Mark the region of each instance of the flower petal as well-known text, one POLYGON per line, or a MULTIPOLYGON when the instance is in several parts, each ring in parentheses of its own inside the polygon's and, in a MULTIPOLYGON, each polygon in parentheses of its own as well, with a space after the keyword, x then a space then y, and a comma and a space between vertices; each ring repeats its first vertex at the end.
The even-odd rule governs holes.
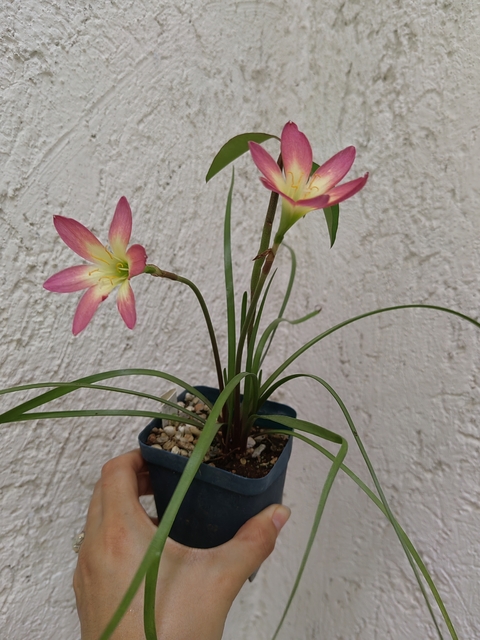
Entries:
POLYGON ((118 257, 123 257, 130 239, 132 228, 132 215, 130 206, 125 196, 120 198, 118 203, 110 226, 108 238, 110 246, 114 254, 118 257))
POLYGON ((54 218, 54 224, 58 233, 67 246, 84 259, 96 262, 105 263, 110 263, 111 259, 105 248, 95 236, 83 225, 74 219, 56 215, 54 218))
MULTIPOLYGON (((279 188, 274 184, 266 178, 260 176, 260 180, 264 186, 268 189, 277 193, 283 197, 288 197, 283 188, 279 188)), ((285 184, 281 185, 285 188, 285 184)))
POLYGON ((253 160, 257 167, 263 174, 270 183, 276 186, 275 190, 282 189, 285 191, 286 185, 285 181, 279 166, 272 157, 260 144, 253 142, 249 142, 249 147, 253 160))
POLYGON ((294 210, 297 204, 297 202, 286 194, 280 194, 282 198, 282 207, 285 205, 290 206, 292 211, 294 210))
POLYGON ((367 173, 362 177, 345 183, 329 191, 328 195, 329 197, 328 206, 332 206, 345 200, 351 197, 357 193, 363 188, 367 181, 369 173, 367 173))
POLYGON ((101 290, 98 286, 93 286, 86 291, 81 298, 75 313, 72 330, 74 335, 78 335, 88 324, 92 318, 100 303, 107 298, 111 290, 107 290, 104 286, 101 290))
POLYGON ((92 265, 82 265, 70 267, 59 272, 48 278, 44 284, 44 288, 50 291, 62 293, 67 293, 76 291, 90 287, 94 284, 94 278, 90 275, 93 269, 92 265))
POLYGON ((325 193, 331 189, 343 179, 350 169, 355 159, 356 151, 355 147, 349 146, 336 154, 315 171, 310 182, 310 187, 318 189, 321 193, 325 193))
POLYGON ((295 202, 295 205, 299 207, 307 207, 310 211, 319 209, 323 209, 325 207, 330 206, 330 200, 328 194, 324 194, 313 198, 303 199, 295 202))
POLYGON ((127 279, 120 287, 117 294, 117 307, 119 312, 128 328, 133 329, 136 323, 136 311, 134 293, 127 279))
POLYGON ((146 264, 147 257, 145 249, 142 245, 138 244, 133 245, 127 250, 126 255, 129 268, 129 278, 136 276, 143 272, 146 264))
POLYGON ((303 187, 309 178, 312 167, 313 158, 311 146, 307 138, 303 133, 299 131, 297 125, 292 122, 290 122, 285 125, 281 135, 281 150, 285 174, 288 182, 291 175, 292 185, 303 187))

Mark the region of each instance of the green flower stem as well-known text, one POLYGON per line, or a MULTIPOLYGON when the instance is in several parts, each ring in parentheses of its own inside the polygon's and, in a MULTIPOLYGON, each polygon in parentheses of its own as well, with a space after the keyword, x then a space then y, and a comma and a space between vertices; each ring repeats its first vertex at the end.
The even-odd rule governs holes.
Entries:
MULTIPOLYGON (((284 243, 284 245, 290 253, 291 261, 291 268, 289 280, 282 304, 277 317, 282 318, 286 308, 289 300, 295 279, 296 271, 296 256, 294 250, 288 245, 284 243)), ((276 328, 270 336, 268 344, 264 350, 263 354, 261 358, 260 365, 261 366, 269 350, 274 338, 276 332, 276 328)))
MULTIPOLYGON (((235 375, 241 373, 243 350, 250 327, 254 324, 256 309, 263 287, 267 279, 274 261, 278 246, 274 245, 271 249, 267 249, 265 253, 265 259, 255 291, 253 294, 240 335, 238 342, 235 365, 235 375)), ((241 422, 240 433, 234 428, 235 436, 233 446, 244 447, 248 433, 248 428, 246 420, 242 418, 241 422)), ((235 390, 235 421, 237 428, 240 423, 237 418, 240 414, 240 390, 237 386, 235 390)))
MULTIPOLYGON (((259 250, 257 255, 263 254, 269 246, 277 206, 279 197, 278 193, 272 191, 263 228, 259 250)), ((261 260, 255 260, 252 271, 251 282, 251 295, 252 299, 256 289, 260 275, 262 264, 261 260)), ((283 163, 281 153, 278 158, 277 162, 281 170, 283 169, 283 163)))
MULTIPOLYGON (((265 253, 269 246, 279 197, 278 193, 272 191, 264 223, 259 249, 257 255, 259 256, 265 253)), ((261 258, 256 258, 252 270, 250 290, 252 300, 259 281, 263 262, 261 258)), ((247 363, 247 371, 250 371, 249 364, 249 356, 253 355, 253 350, 255 339, 255 318, 254 316, 248 328, 247 341, 248 346, 247 363)), ((248 399, 250 389, 248 388, 251 384, 251 380, 247 378, 246 383, 245 395, 248 399)), ((278 158, 277 163, 281 171, 283 168, 283 162, 281 153, 278 158)), ((242 432, 246 429, 245 421, 242 419, 242 432)))
POLYGON ((278 245, 274 244, 272 248, 265 250, 265 255, 260 257, 265 259, 256 288, 252 296, 243 326, 242 326, 237 348, 236 363, 236 373, 239 373, 241 369, 241 363, 243 352, 244 343, 250 328, 253 324, 255 316, 256 309, 263 287, 272 267, 278 249, 278 245))
POLYGON ((202 310, 207 326, 211 342, 215 365, 220 393, 224 387, 221 362, 215 333, 207 305, 200 291, 193 282, 179 275, 163 270, 152 264, 147 264, 145 267, 144 272, 156 277, 160 277, 181 282, 189 286, 196 296, 202 310))
MULTIPOLYGON (((245 370, 254 373, 257 377, 258 371, 253 368, 255 342, 256 342, 259 327, 269 290, 271 286, 276 272, 274 272, 270 278, 268 283, 264 289, 262 299, 259 305, 257 313, 247 340, 247 349, 245 366, 245 370)), ((246 419, 257 407, 258 393, 260 382, 258 377, 252 378, 245 379, 244 388, 243 414, 242 417, 242 432, 251 430, 246 424, 246 419), (253 390, 253 379, 256 383, 254 394, 253 390)), ((246 307, 245 312, 242 324, 245 320, 246 312, 246 307)))

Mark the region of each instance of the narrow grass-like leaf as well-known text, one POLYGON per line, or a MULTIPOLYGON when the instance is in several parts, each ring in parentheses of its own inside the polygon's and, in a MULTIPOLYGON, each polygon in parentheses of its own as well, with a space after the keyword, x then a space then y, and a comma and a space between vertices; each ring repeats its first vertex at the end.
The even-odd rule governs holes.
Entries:
POLYGON ((281 322, 286 322, 291 325, 295 325, 300 324, 316 316, 320 313, 321 309, 317 309, 296 320, 288 320, 290 319, 280 317, 276 319, 266 328, 259 341, 256 350, 252 369, 254 372, 258 370, 262 364, 268 347, 265 348, 268 339, 272 337, 281 322))
MULTIPOLYGON (((397 522, 401 537, 404 542, 421 572, 430 589, 439 608, 453 640, 459 640, 455 630, 442 599, 428 570, 417 550, 405 532, 397 522)), ((382 502, 360 478, 347 466, 342 464, 341 469, 346 475, 350 477, 387 518, 387 512, 382 502)), ((298 433, 294 436, 315 448, 331 461, 335 460, 335 455, 317 443, 298 433)), ((290 431, 277 431, 286 435, 290 435, 290 431)))
MULTIPOLYGON (((391 523, 400 542, 414 574, 440 639, 443 640, 442 634, 423 584, 412 556, 402 537, 398 523, 391 511, 383 491, 358 433, 351 417, 345 405, 339 396, 331 386, 326 381, 319 377, 312 374, 295 374, 283 379, 282 383, 295 378, 300 377, 310 378, 323 386, 334 398, 341 410, 353 435, 363 457, 381 500, 384 506, 387 517, 391 523)), ((444 616, 445 607, 440 607, 446 623, 448 627, 454 629, 449 618, 444 616)), ((457 640, 456 635, 453 629, 452 639, 457 640)))
POLYGON ((330 239, 330 249, 334 245, 337 233, 339 221, 339 203, 334 205, 323 209, 329 233, 330 239))
POLYGON ((287 243, 283 242, 283 246, 289 251, 290 255, 290 272, 289 279, 283 300, 277 317, 282 317, 285 311, 290 298, 291 292, 292 291, 296 275, 297 262, 296 257, 295 251, 287 243))
POLYGON ((206 404, 210 407, 212 403, 196 390, 193 386, 179 378, 170 374, 156 370, 144 369, 124 369, 120 370, 113 370, 96 374, 75 380, 70 383, 45 383, 28 385, 24 385, 6 390, 0 391, 0 394, 17 390, 25 390, 47 386, 56 386, 56 388, 42 394, 22 403, 0 415, 0 424, 9 422, 20 414, 24 413, 72 392, 79 388, 78 385, 89 384, 93 384, 100 381, 118 377, 131 376, 150 376, 165 379, 183 388, 197 396, 206 404))
MULTIPOLYGON (((244 397, 242 412, 242 432, 246 431, 251 423, 249 419, 250 414, 255 411, 260 385, 258 378, 249 377, 245 380, 244 397), (253 392, 253 386, 255 383, 255 392, 253 392)), ((262 297, 252 329, 248 337, 247 344, 247 350, 245 367, 245 371, 252 372, 252 367, 254 348, 257 334, 267 296, 274 277, 277 271, 275 271, 268 282, 262 297)), ((242 327, 246 319, 246 314, 242 322, 242 327)))
POLYGON ((248 143, 252 141, 260 144, 269 139, 274 138, 279 139, 278 137, 270 134, 252 132, 238 135, 230 139, 220 150, 215 157, 206 175, 206 182, 207 182, 229 164, 249 150, 248 143))
MULTIPOLYGON (((149 568, 159 560, 169 533, 182 502, 209 447, 219 428, 217 420, 228 397, 244 377, 248 375, 247 373, 240 373, 227 383, 225 387, 214 404, 197 443, 180 478, 174 493, 161 519, 159 526, 137 571, 128 589, 119 606, 101 636, 98 640, 109 640, 129 606, 149 568)), ((156 581, 153 585, 149 583, 149 598, 151 602, 155 602, 156 581)), ((146 616, 155 616, 155 611, 149 611, 146 616)), ((146 625, 152 627, 151 623, 147 618, 146 625)), ((158 640, 151 636, 146 640, 158 640)))
POLYGON ((275 270, 268 282, 259 305, 251 333, 248 337, 247 347, 246 370, 250 372, 252 369, 256 340, 265 305, 271 285, 278 270, 275 270))
POLYGON ((248 301, 248 294, 245 290, 242 297, 241 311, 240 320, 240 325, 241 327, 244 323, 246 317, 248 301))
POLYGON ((364 313, 344 321, 332 327, 309 341, 295 352, 276 369, 265 382, 262 386, 261 391, 261 402, 264 395, 281 373, 301 355, 324 338, 342 328, 365 318, 376 315, 393 311, 408 309, 428 309, 442 312, 456 316, 470 323, 480 329, 480 323, 476 320, 458 311, 436 305, 422 304, 406 304, 404 305, 398 305, 379 309, 364 313))
MULTIPOLYGON (((180 413, 184 414, 189 419, 196 420, 198 424, 202 425, 205 420, 199 416, 194 414, 190 411, 178 405, 178 403, 170 401, 162 397, 134 390, 99 384, 50 382, 48 383, 35 383, 26 385, 22 385, 1 390, 0 395, 22 391, 42 388, 63 387, 67 387, 72 390, 83 388, 94 390, 106 391, 130 395, 155 401, 163 405, 170 406, 180 413)), ((171 419, 174 420, 175 416, 171 413, 171 419)), ((177 418, 183 421, 183 417, 177 418)))
POLYGON ((224 266, 227 313, 228 358, 227 369, 229 379, 233 378, 235 370, 236 323, 235 316, 235 303, 233 273, 231 246, 231 219, 232 197, 234 182, 234 170, 232 170, 232 177, 227 199, 224 222, 224 266))
MULTIPOLYGON (((68 410, 48 411, 21 413, 17 416, 10 419, 9 422, 13 423, 17 422, 37 420, 63 418, 91 417, 106 416, 117 416, 144 417, 154 419, 161 419, 172 420, 172 414, 145 410, 123 409, 83 409, 81 410, 68 410)), ((199 424, 186 418, 182 419, 182 423, 189 424, 195 426, 199 424)))
POLYGON ((237 345, 236 354, 235 372, 237 373, 241 371, 244 345, 247 337, 253 328, 257 311, 257 306, 269 273, 273 260, 269 261, 269 267, 263 269, 258 280, 256 288, 251 298, 249 308, 248 308, 244 324, 241 329, 237 345))
POLYGON ((253 375, 248 378, 245 382, 245 388, 246 392, 244 396, 242 407, 242 436, 246 438, 254 423, 254 413, 258 405, 258 400, 260 385, 257 376, 253 375), (248 395, 246 394, 248 389, 248 395))
MULTIPOLYGON (((279 318, 283 316, 289 300, 295 279, 296 271, 296 256, 294 251, 289 245, 284 242, 283 245, 287 248, 290 253, 291 260, 290 273, 289 280, 281 306, 279 312, 277 316, 279 318)), ((263 362, 269 350, 273 340, 276 331, 273 331, 270 337, 268 344, 265 349, 260 363, 260 367, 263 362)))
POLYGON ((158 578, 158 574, 160 563, 161 555, 153 560, 146 572, 144 594, 144 627, 145 635, 147 640, 158 640, 156 628, 156 618, 155 614, 156 606, 156 586, 158 578))
MULTIPOLYGON (((227 371, 226 382, 234 377, 235 373, 236 330, 235 298, 231 246, 231 218, 232 198, 234 183, 234 170, 232 167, 232 175, 227 200, 224 221, 224 271, 226 298, 227 318, 227 371)), ((234 414, 234 396, 229 396, 227 400, 226 414, 228 418, 228 431, 230 431, 234 414)))
MULTIPOLYGON (((405 554, 414 574, 438 634, 440 640, 444 640, 442 634, 423 584, 420 577, 418 570, 401 534, 399 525, 391 510, 375 471, 360 437, 351 419, 347 417, 347 421, 356 441, 358 447, 364 460, 384 508, 388 519, 392 525, 397 536, 404 550, 405 554)), ((332 394, 338 398, 338 401, 342 402, 335 393, 332 394)))
MULTIPOLYGON (((286 617, 297 590, 310 554, 311 550, 324 510, 329 494, 339 470, 348 450, 348 443, 342 436, 312 423, 294 418, 283 416, 265 416, 265 418, 272 421, 292 429, 298 429, 335 443, 340 444, 340 448, 334 459, 324 484, 305 551, 291 592, 283 613, 272 640, 276 639, 286 617)), ((285 431, 283 433, 296 436, 295 431, 292 433, 285 431)))

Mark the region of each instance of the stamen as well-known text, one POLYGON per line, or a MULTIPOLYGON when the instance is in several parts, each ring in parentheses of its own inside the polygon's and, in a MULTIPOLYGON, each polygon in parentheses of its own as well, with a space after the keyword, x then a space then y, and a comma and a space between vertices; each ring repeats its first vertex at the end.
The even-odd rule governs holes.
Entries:
POLYGON ((300 187, 300 185, 303 181, 303 174, 298 175, 298 180, 297 184, 294 184, 294 180, 295 176, 294 176, 293 172, 290 171, 285 175, 290 176, 290 183, 291 181, 290 187, 291 189, 298 190, 300 187))
POLYGON ((111 263, 107 260, 104 259, 97 256, 96 255, 94 259, 97 261, 99 261, 107 265, 108 266, 110 266, 111 263))
POLYGON ((111 261, 116 260, 118 259, 114 256, 114 255, 108 248, 105 244, 103 247, 105 250, 110 260, 108 260, 97 255, 95 255, 94 260, 94 261, 98 261, 103 263, 108 266, 111 267, 111 261))
POLYGON ((101 276, 103 277, 99 278, 99 283, 103 282, 101 281, 103 280, 107 280, 113 288, 114 285, 113 280, 116 278, 109 276, 101 276))
POLYGON ((294 177, 293 172, 290 171, 286 173, 287 177, 290 176, 290 181, 292 188, 297 188, 293 185, 294 179, 294 177))

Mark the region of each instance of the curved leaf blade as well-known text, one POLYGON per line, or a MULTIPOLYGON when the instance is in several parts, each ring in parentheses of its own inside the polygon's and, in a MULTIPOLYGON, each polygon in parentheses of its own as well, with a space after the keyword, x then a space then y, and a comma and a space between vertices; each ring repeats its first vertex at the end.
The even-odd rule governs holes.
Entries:
POLYGON ((206 183, 208 181, 233 161, 249 150, 248 144, 251 140, 260 144, 269 139, 273 138, 280 139, 272 134, 250 132, 238 135, 232 138, 226 143, 222 147, 215 157, 206 175, 206 183))
POLYGON ((327 207, 323 209, 329 233, 330 239, 330 248, 332 248, 336 239, 337 229, 338 231, 339 215, 339 205, 337 204, 331 207, 327 207))

